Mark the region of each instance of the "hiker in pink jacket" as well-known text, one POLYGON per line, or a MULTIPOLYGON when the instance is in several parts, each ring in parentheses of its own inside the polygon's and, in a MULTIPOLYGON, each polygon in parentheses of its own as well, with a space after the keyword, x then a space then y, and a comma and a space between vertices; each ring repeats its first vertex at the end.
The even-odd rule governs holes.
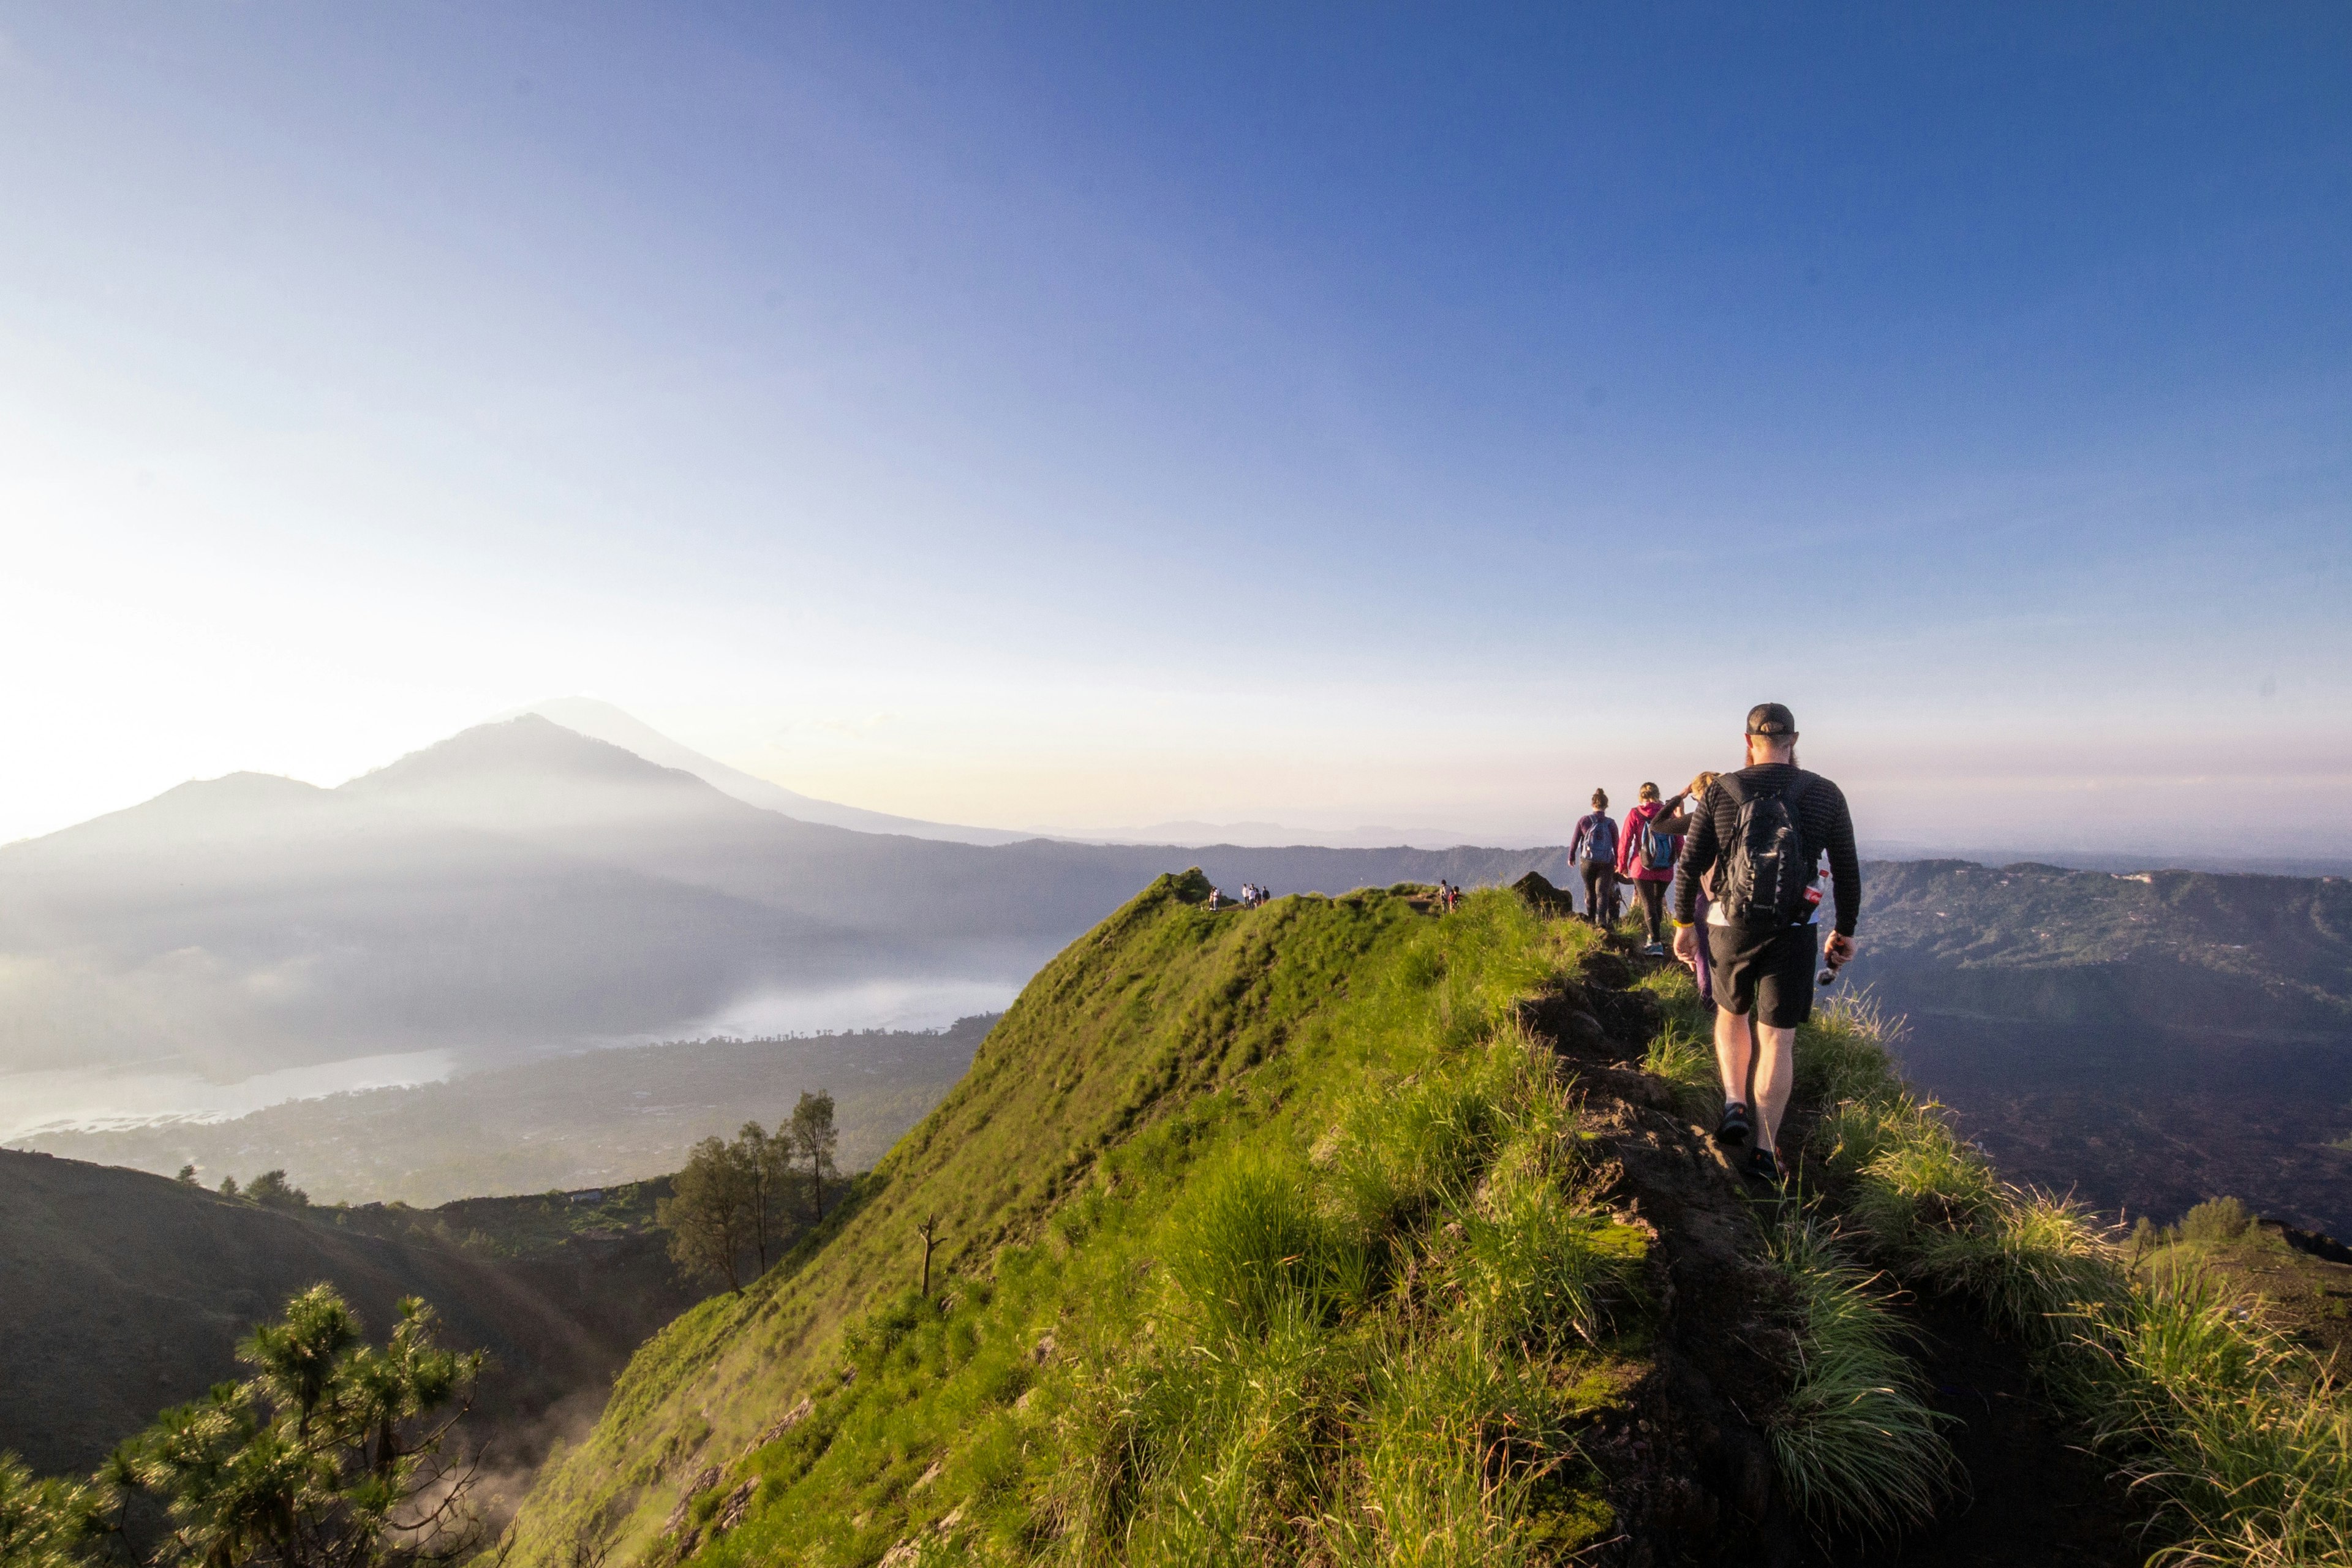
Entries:
POLYGON ((1628 812, 1619 840, 1616 871, 1622 879, 1632 880, 1640 903, 1647 941, 1646 954, 1653 957, 1664 957, 1664 902, 1674 879, 1675 862, 1682 840, 1653 826, 1667 813, 1655 783, 1643 783, 1640 787, 1637 805, 1628 812))

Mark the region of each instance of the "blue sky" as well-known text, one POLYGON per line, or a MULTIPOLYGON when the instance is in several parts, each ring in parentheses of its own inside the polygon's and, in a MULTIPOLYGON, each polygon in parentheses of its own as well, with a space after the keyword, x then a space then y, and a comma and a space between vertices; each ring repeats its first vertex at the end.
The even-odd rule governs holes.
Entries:
POLYGON ((2218 807, 2248 848, 2352 852, 2352 16, 2338 7, 1503 8, 331 6, 0 6, 0 643, 20 764, 0 784, 0 837, 48 829, 199 775, 247 766, 331 783, 497 710, 575 690, 609 699, 706 751, 806 793, 945 819, 1087 829, 1182 818, 1438 824, 1496 838, 1552 837, 1586 791, 1724 764, 1748 702, 1786 700, 1882 841, 2203 847, 2218 807))

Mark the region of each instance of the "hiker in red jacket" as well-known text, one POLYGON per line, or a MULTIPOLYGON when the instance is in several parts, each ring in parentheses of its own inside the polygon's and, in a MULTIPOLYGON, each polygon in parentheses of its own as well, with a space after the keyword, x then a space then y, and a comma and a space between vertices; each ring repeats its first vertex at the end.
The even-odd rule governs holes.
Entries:
POLYGON ((1615 868, 1620 878, 1632 880, 1640 903, 1648 957, 1664 957, 1664 902, 1673 879, 1682 840, 1653 826, 1667 814, 1657 784, 1646 781, 1639 788, 1637 805, 1628 812, 1619 841, 1615 868))

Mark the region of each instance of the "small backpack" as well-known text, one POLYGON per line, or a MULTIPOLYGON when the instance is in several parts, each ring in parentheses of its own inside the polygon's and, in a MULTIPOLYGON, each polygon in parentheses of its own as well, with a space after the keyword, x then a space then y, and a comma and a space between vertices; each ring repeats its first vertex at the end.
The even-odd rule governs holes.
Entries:
POLYGON ((1582 851, 1584 858, 1614 863, 1618 843, 1617 828, 1614 821, 1604 813, 1596 811, 1589 819, 1591 830, 1582 851))
POLYGON ((1784 792, 1750 794, 1748 784, 1733 774, 1721 781, 1737 808, 1736 826, 1725 851, 1718 889, 1727 919, 1735 926, 1756 930, 1800 924, 1811 910, 1805 894, 1816 879, 1818 855, 1805 845, 1798 814, 1800 804, 1817 778, 1801 772, 1784 792))
POLYGON ((1644 868, 1654 870, 1670 870, 1675 867, 1677 847, 1675 837, 1657 831, 1654 816, 1650 823, 1645 823, 1642 830, 1641 853, 1644 868))

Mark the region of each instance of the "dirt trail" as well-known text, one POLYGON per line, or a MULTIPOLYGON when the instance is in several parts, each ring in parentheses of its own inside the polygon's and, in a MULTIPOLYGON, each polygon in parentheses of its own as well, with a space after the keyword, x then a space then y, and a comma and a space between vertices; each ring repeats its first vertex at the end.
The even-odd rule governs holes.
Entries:
POLYGON ((1968 1490, 1928 1524, 1895 1542, 1823 1543, 1785 1510, 1759 1426, 1777 1394, 1785 1331, 1776 1325, 1780 1283, 1759 1261, 1754 1207, 1765 1192, 1735 1174, 1674 1087, 1638 1066, 1661 1020, 1654 1000, 1629 988, 1649 964, 1614 943, 1589 956, 1578 981, 1527 1006, 1525 1020, 1574 1064, 1608 1155, 1622 1168, 1614 1194, 1658 1231, 1651 1286, 1665 1312, 1658 1370, 1636 1403, 1636 1415, 1595 1445, 1627 1535, 1615 1560, 1632 1565, 1735 1561, 1771 1568, 1780 1565, 2138 1564, 2147 1552, 2137 1529, 2144 1513, 2046 1408, 2032 1387, 2021 1349, 1993 1338, 1963 1310, 1928 1301, 1909 1306, 1923 1332, 1922 1362, 1937 1390, 1937 1404, 1958 1422, 1949 1435, 1968 1476, 1968 1490))
POLYGON ((1969 1494, 1948 1503, 1930 1524, 1889 1545, 1850 1544, 1825 1561, 1840 1564, 1900 1564, 1909 1568, 1944 1568, 1996 1563, 2029 1568, 2082 1565, 2137 1568, 2152 1545, 2138 1535, 2145 1515, 2105 1466, 2083 1451, 2031 1386, 2024 1357, 2016 1346, 1994 1339, 1966 1311, 1948 1305, 1921 1302, 1912 1311, 1926 1338, 1921 1360, 1937 1388, 1936 1406, 1961 1422, 1948 1433, 1969 1479, 1969 1494))

